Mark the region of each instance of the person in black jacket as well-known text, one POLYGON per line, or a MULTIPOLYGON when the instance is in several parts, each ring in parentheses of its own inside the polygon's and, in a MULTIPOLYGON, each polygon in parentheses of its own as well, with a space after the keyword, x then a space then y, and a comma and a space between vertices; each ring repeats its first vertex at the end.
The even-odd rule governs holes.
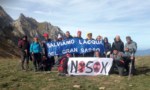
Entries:
POLYGON ((49 71, 51 71, 52 68, 55 63, 55 59, 54 56, 49 57, 48 54, 48 50, 47 52, 48 49, 46 44, 47 42, 51 42, 52 41, 49 37, 48 33, 44 33, 43 35, 44 39, 42 42, 43 52, 44 53, 43 58, 46 58, 45 63, 46 61, 46 69, 44 70, 49 71))
POLYGON ((63 39, 65 40, 69 39, 72 39, 74 37, 71 36, 69 31, 66 31, 66 33, 63 39))
POLYGON ((108 53, 111 53, 111 44, 109 42, 107 37, 105 37, 104 40, 104 42, 105 54, 106 57, 108 57, 111 55, 108 53))
POLYGON ((22 70, 28 70, 29 66, 29 58, 30 54, 29 56, 30 53, 29 52, 30 44, 27 39, 27 36, 23 36, 23 37, 20 41, 19 39, 18 46, 20 49, 21 60, 21 64, 22 70), (24 65, 25 61, 26 63, 25 68, 24 65))
POLYGON ((124 52, 124 44, 120 38, 120 37, 121 36, 117 35, 114 40, 113 44, 112 45, 112 51, 113 53, 114 49, 118 50, 120 52, 124 52))

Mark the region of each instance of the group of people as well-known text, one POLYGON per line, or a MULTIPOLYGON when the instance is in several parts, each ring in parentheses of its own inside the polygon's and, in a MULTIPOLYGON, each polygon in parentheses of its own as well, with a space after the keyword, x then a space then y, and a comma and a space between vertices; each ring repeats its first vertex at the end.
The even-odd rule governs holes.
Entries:
POLYGON ((18 46, 20 49, 21 62, 21 66, 22 70, 28 70, 29 68, 29 61, 30 59, 33 63, 35 72, 36 71, 51 71, 52 67, 53 66, 55 62, 54 60, 54 56, 50 57, 48 57, 47 50, 46 42, 51 42, 51 39, 49 39, 49 35, 46 33, 43 34, 44 40, 41 42, 40 42, 38 37, 36 35, 33 39, 33 41, 31 44, 28 40, 27 36, 23 36, 18 42, 18 46))
MULTIPOLYGON (((137 45, 136 42, 134 42, 130 36, 127 36, 126 38, 126 42, 125 46, 119 35, 116 36, 112 45, 109 42, 107 37, 103 38, 101 35, 97 36, 96 40, 101 41, 103 44, 105 51, 104 53, 100 53, 99 51, 93 51, 83 54, 76 54, 78 53, 72 54, 68 54, 60 56, 60 55, 56 57, 60 58, 57 60, 55 60, 54 56, 48 57, 48 55, 46 43, 52 41, 47 33, 45 33, 43 34, 44 40, 40 42, 38 37, 34 37, 33 42, 31 43, 28 42, 27 36, 25 36, 19 40, 18 45, 20 49, 21 61, 21 66, 23 70, 28 70, 29 68, 29 60, 30 58, 33 62, 35 72, 36 71, 51 71, 52 67, 57 64, 58 64, 58 70, 60 73, 60 75, 64 75, 67 74, 67 62, 69 57, 100 57, 113 58, 113 65, 110 71, 110 73, 115 73, 113 72, 118 71, 119 75, 123 76, 124 75, 128 75, 129 73, 129 65, 131 62, 132 66, 131 74, 135 74, 135 54, 137 49, 137 45)), ((64 36, 58 35, 58 39, 54 41, 68 40, 66 39, 76 38, 83 39, 82 36, 82 32, 80 31, 77 32, 77 36, 75 37, 71 36, 69 31, 67 31, 64 36)), ((92 33, 88 33, 86 39, 89 40, 94 40, 93 36, 92 38, 92 33)))

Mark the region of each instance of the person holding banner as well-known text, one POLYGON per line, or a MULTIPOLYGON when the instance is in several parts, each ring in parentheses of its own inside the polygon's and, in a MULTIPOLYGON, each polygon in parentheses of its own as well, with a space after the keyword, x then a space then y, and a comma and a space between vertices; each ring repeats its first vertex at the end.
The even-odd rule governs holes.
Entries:
POLYGON ((63 39, 61 35, 59 34, 58 33, 57 41, 62 41, 63 39))
POLYGON ((31 45, 30 48, 30 52, 32 55, 34 67, 35 71, 38 71, 40 67, 41 60, 41 56, 42 50, 41 46, 38 40, 38 37, 34 37, 34 41, 31 45))
MULTIPOLYGON (((104 41, 102 36, 100 35, 98 35, 96 39, 97 40, 101 42, 102 42, 103 46, 104 45, 104 41)), ((105 56, 104 53, 100 53, 100 56, 103 57, 105 56)))
POLYGON ((100 35, 98 35, 96 39, 96 40, 104 42, 103 41, 103 37, 100 35))
POLYGON ((43 53, 44 53, 43 58, 46 58, 46 65, 47 63, 46 68, 47 66, 46 71, 51 71, 52 67, 55 63, 54 56, 49 57, 48 55, 47 48, 46 42, 47 44, 47 42, 51 42, 53 40, 49 39, 49 37, 48 33, 44 33, 43 36, 45 40, 42 41, 43 53))
POLYGON ((69 30, 68 32, 67 30, 65 36, 63 39, 65 40, 73 38, 70 34, 69 30))
MULTIPOLYGON (((85 57, 94 57, 94 51, 90 51, 92 52, 85 53, 84 56, 85 57)), ((88 33, 87 35, 87 39, 85 40, 94 40, 92 37, 92 33, 88 33)))
MULTIPOLYGON (((83 39, 82 36, 82 32, 80 31, 77 32, 77 37, 75 37, 73 38, 83 39)), ((75 53, 74 56, 77 57, 83 57, 84 55, 83 54, 79 54, 75 53)))

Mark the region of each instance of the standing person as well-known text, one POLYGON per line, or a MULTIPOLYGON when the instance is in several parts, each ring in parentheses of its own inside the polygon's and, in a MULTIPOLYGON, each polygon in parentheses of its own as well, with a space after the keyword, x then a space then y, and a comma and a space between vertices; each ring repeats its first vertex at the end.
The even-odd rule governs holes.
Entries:
POLYGON ((105 56, 108 57, 110 56, 111 48, 111 44, 109 42, 107 37, 105 37, 104 40, 104 44, 105 52, 105 56))
MULTIPOLYGON (((96 40, 100 41, 103 45, 104 47, 104 41, 102 36, 100 35, 98 35, 96 39, 96 40)), ((105 56, 104 53, 100 53, 101 57, 104 57, 105 56)))
POLYGON ((103 41, 103 37, 100 35, 98 35, 96 39, 96 40, 104 42, 103 41))
POLYGON ((37 37, 34 37, 34 42, 31 44, 30 49, 30 53, 32 54, 34 67, 35 71, 38 71, 40 67, 41 57, 41 55, 42 49, 37 37))
MULTIPOLYGON (((77 37, 74 37, 78 39, 83 39, 82 36, 82 32, 81 31, 77 31, 77 37)), ((83 57, 85 55, 76 53, 73 55, 76 57, 83 57)))
MULTIPOLYGON (((61 59, 62 55, 57 55, 55 58, 56 62, 55 60, 55 65, 56 67, 59 63, 59 59, 60 57, 61 59)), ((61 35, 59 34, 58 33, 57 41, 62 41, 63 39, 61 35)))
POLYGON ((67 30, 64 38, 64 40, 65 40, 73 38, 70 34, 69 30, 68 32, 67 30))
MULTIPOLYGON (((86 57, 94 57, 94 51, 90 51, 92 52, 88 52, 83 55, 86 57)), ((94 40, 92 37, 92 33, 88 33, 87 35, 87 39, 85 40, 94 40)))
POLYGON ((49 42, 53 41, 49 38, 49 37, 48 33, 44 33, 43 36, 45 40, 42 42, 43 50, 44 54, 44 58, 45 56, 47 60, 46 59, 47 63, 47 70, 51 71, 52 68, 55 63, 55 61, 54 56, 49 57, 48 54, 47 50, 48 50, 46 43, 49 42))
POLYGON ((62 41, 63 39, 61 35, 59 34, 58 33, 57 41, 62 41))
POLYGON ((22 70, 28 70, 29 68, 29 52, 30 44, 27 39, 27 36, 23 36, 23 38, 19 40, 18 45, 20 49, 21 59, 21 66, 22 70), (25 68, 24 65, 25 61, 26 63, 25 68))
POLYGON ((77 31, 77 37, 74 38, 83 39, 82 37, 82 33, 79 29, 79 31, 77 31))
POLYGON ((125 67, 128 74, 129 70, 129 64, 132 60, 132 64, 131 62, 132 65, 132 69, 131 72, 132 76, 135 72, 135 54, 137 50, 137 43, 132 40, 130 36, 127 36, 126 39, 127 43, 125 45, 125 52, 126 58, 126 62, 125 67))
POLYGON ((121 36, 117 35, 114 40, 114 41, 112 45, 112 53, 114 49, 116 49, 120 52, 124 52, 124 44, 120 38, 120 37, 121 36))

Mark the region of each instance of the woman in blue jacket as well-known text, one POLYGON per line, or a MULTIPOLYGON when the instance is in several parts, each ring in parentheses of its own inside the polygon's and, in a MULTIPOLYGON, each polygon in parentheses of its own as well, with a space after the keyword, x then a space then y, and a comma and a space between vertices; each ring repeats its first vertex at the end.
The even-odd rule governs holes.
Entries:
POLYGON ((35 71, 39 70, 41 59, 41 55, 42 49, 37 37, 34 37, 34 42, 31 44, 30 49, 30 53, 32 54, 34 67, 35 67, 35 71))

